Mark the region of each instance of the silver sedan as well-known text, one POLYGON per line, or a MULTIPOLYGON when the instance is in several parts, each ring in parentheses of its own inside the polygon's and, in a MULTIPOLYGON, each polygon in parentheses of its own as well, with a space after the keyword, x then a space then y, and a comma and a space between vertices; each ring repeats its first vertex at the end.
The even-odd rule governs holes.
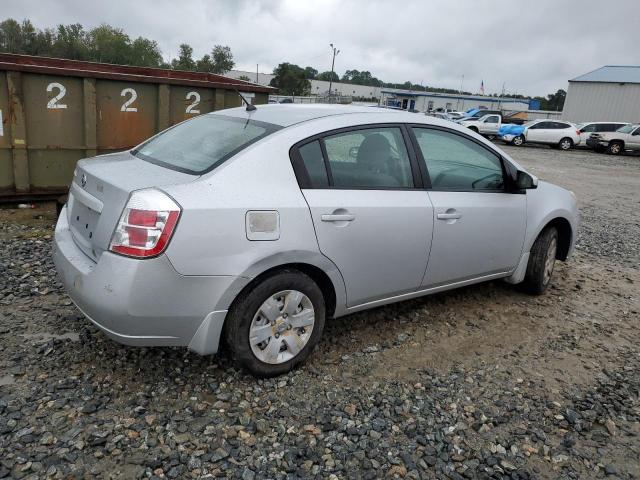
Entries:
POLYGON ((389 110, 340 106, 266 105, 250 111, 240 108, 209 113, 172 127, 130 151, 79 161, 66 205, 56 227, 54 256, 56 267, 73 301, 89 320, 118 342, 138 346, 184 346, 203 355, 217 352, 220 342, 225 340, 238 363, 257 376, 274 376, 288 371, 305 360, 321 338, 325 319, 500 277, 535 294, 542 294, 550 283, 555 261, 569 259, 577 236, 578 212, 574 195, 566 189, 536 179, 496 146, 465 128, 451 122, 389 110))

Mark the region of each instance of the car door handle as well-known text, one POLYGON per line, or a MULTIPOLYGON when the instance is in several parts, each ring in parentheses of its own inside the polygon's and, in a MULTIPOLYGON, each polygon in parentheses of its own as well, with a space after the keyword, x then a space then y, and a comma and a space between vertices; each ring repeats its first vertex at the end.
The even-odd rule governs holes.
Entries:
POLYGON ((438 214, 437 215, 437 219, 441 220, 460 219, 462 215, 459 213, 440 213, 438 214))
POLYGON ((321 215, 321 221, 326 222, 345 222, 343 221, 349 222, 355 220, 355 216, 351 214, 325 214, 321 215))

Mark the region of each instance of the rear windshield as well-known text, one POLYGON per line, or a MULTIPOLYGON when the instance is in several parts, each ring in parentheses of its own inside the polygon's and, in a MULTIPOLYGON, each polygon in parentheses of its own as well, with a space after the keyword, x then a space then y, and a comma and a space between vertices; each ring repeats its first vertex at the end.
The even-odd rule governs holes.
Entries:
POLYGON ((172 127, 135 148, 132 153, 142 159, 172 169, 191 174, 202 174, 215 168, 251 144, 281 128, 277 125, 244 119, 212 114, 205 114, 172 127))

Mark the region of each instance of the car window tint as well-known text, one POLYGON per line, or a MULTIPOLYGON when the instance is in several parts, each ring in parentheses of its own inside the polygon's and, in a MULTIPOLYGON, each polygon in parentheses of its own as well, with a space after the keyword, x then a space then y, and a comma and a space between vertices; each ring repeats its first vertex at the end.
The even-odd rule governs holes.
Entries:
POLYGON ((330 136, 324 138, 325 146, 334 186, 342 188, 410 188, 414 186, 409 157, 400 128, 371 128, 352 131, 330 136))
POLYGON ((425 160, 431 181, 433 190, 456 190, 467 191, 500 190, 504 188, 504 180, 501 162, 498 156, 474 142, 460 135, 433 129, 413 128, 420 149, 425 160))
POLYGON ((319 142, 320 141, 314 141, 299 148, 299 152, 310 180, 312 188, 320 188, 327 187, 329 184, 323 156, 319 142))
POLYGON ((554 128, 557 129, 566 129, 571 128, 571 125, 561 122, 553 122, 554 124, 554 128))
POLYGON ((587 133, 598 131, 600 131, 598 129, 603 125, 593 124, 589 124, 585 126, 579 129, 582 131, 580 132, 587 133))

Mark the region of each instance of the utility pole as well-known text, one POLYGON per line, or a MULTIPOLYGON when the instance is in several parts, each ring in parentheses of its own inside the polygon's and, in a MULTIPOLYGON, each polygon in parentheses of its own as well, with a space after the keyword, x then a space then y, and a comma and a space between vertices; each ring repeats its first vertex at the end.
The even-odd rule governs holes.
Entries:
POLYGON ((254 83, 258 84, 259 82, 259 75, 258 70, 259 64, 257 64, 256 67, 256 82, 254 83))
MULTIPOLYGON (((464 73, 462 76, 461 83, 459 91, 459 94, 462 95, 463 84, 464 80, 464 73)), ((464 99, 462 99, 462 109, 464 109, 464 99)), ((458 111, 458 104, 457 102, 456 108, 458 111)))
POLYGON ((332 59, 332 63, 330 79, 329 94, 331 98, 332 92, 332 80, 334 72, 334 68, 335 60, 336 55, 340 53, 340 49, 339 51, 331 42, 330 46, 332 49, 333 55, 332 59))

